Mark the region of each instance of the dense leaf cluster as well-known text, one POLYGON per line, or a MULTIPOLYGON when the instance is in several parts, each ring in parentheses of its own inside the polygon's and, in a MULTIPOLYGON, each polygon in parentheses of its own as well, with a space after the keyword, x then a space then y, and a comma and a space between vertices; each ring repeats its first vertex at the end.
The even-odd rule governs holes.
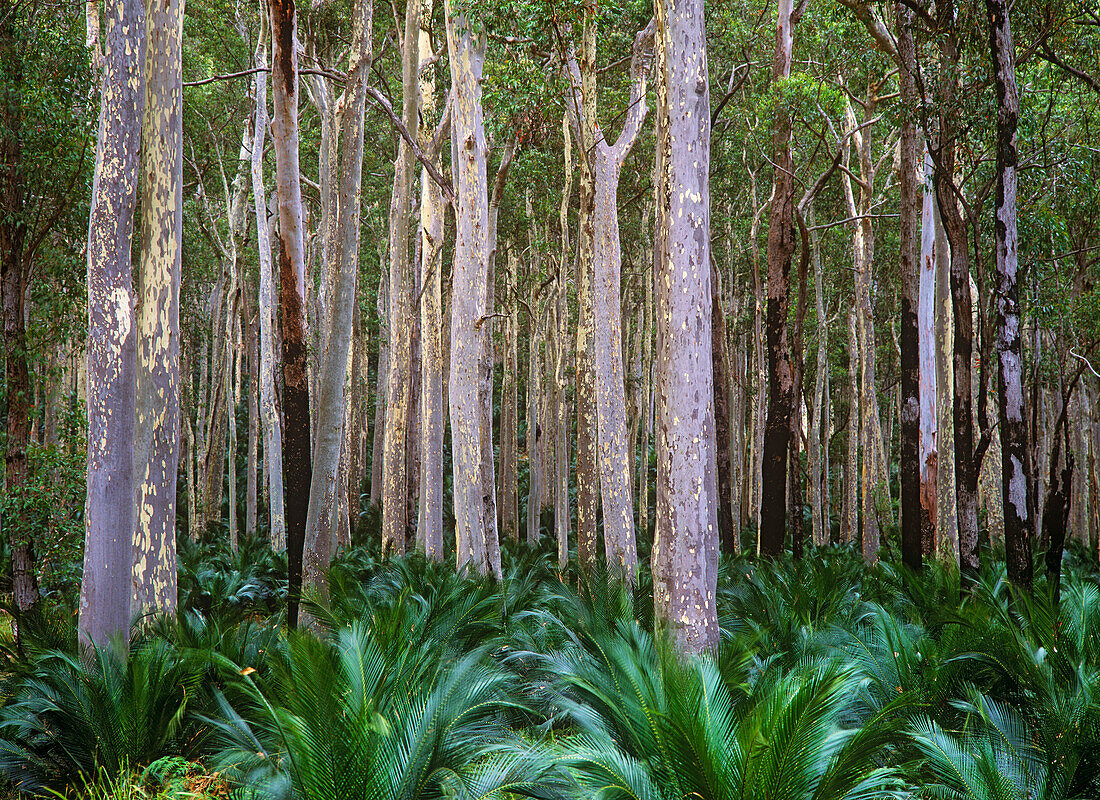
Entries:
POLYGON ((129 655, 111 649, 78 656, 72 638, 41 622, 24 630, 25 651, 9 652, 0 708, 0 771, 15 790, 34 793, 55 789, 99 796, 178 796, 184 785, 201 794, 304 798, 581 797, 626 798, 866 798, 877 797, 1087 798, 1100 792, 1100 595, 1095 574, 1069 557, 1061 604, 1055 609, 1041 586, 1033 596, 1014 592, 996 561, 964 595, 954 573, 939 567, 915 576, 887 563, 870 569, 848 549, 823 549, 798 562, 725 561, 718 593, 724 639, 717 653, 685 662, 639 617, 652 600, 596 575, 577 589, 553 569, 553 555, 524 549, 506 552, 506 576, 500 583, 474 580, 416 556, 384 562, 362 547, 345 552, 331 569, 328 593, 307 603, 311 629, 287 632, 283 623, 284 563, 257 542, 246 541, 236 557, 210 543, 181 546, 181 609, 177 619, 138 620, 129 655))

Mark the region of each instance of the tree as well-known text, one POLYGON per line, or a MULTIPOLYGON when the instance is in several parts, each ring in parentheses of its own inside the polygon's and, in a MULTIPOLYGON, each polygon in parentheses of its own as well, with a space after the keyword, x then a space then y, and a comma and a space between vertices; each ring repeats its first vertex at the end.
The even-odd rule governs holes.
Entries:
POLYGON ((478 391, 481 342, 478 330, 486 315, 485 263, 488 257, 488 211, 485 138, 480 83, 484 63, 485 37, 466 13, 454 13, 450 0, 444 0, 452 87, 452 171, 455 181, 456 234, 452 280, 451 333, 451 361, 449 391, 454 471, 454 500, 457 562, 460 567, 467 564, 480 575, 488 571, 483 514, 483 493, 494 488, 482 486, 480 408, 478 391))
POLYGON ((656 41, 658 130, 656 188, 657 222, 655 256, 657 336, 657 525, 653 557, 655 611, 682 651, 690 653, 718 647, 718 629, 715 598, 717 575, 716 471, 711 344, 710 230, 709 170, 710 166, 710 105, 703 0, 661 0, 656 7, 656 41))
POLYGON ((366 93, 365 86, 372 59, 373 4, 368 0, 357 0, 353 13, 352 49, 349 60, 343 107, 339 173, 340 177, 333 286, 330 291, 331 306, 328 310, 318 400, 316 404, 316 432, 304 554, 303 584, 326 591, 325 574, 338 540, 334 529, 339 522, 338 503, 340 495, 341 450, 345 436, 347 366, 352 340, 359 261, 360 225, 360 202, 366 93))
POLYGON ((580 110, 586 103, 581 72, 571 53, 568 66, 572 95, 568 104, 574 129, 593 177, 592 259, 594 280, 593 313, 596 321, 592 362, 596 385, 597 441, 603 504, 605 553, 610 569, 632 583, 637 566, 632 497, 630 493, 631 467, 627 437, 620 288, 621 282, 621 253, 617 201, 619 175, 639 133, 647 110, 645 99, 648 53, 653 37, 653 27, 651 23, 636 35, 632 55, 630 100, 623 129, 615 143, 609 143, 598 126, 592 126, 594 141, 586 140, 580 110))
POLYGON ((106 8, 100 115, 88 238, 88 465, 85 522, 86 535, 78 630, 81 643, 104 646, 116 635, 126 642, 129 637, 134 495, 133 462, 136 327, 134 323, 131 272, 131 240, 138 187, 138 162, 144 94, 145 13, 141 0, 123 0, 106 8))
POLYGON ((312 470, 310 439, 310 405, 307 364, 306 305, 306 285, 298 135, 298 71, 296 45, 296 13, 294 0, 269 0, 273 49, 273 116, 272 133, 275 150, 279 225, 279 320, 283 344, 284 428, 283 455, 289 585, 288 619, 292 627, 297 623, 298 601, 302 580, 302 561, 312 470))
POLYGON ((176 606, 176 491, 180 421, 180 346, 179 301, 182 231, 182 42, 183 8, 181 0, 171 0, 165 4, 150 3, 146 11, 145 107, 142 128, 142 248, 137 296, 137 358, 134 456, 136 523, 134 532, 133 611, 152 609, 173 613, 176 606))
MULTIPOLYGON (((267 482, 271 546, 277 551, 285 550, 287 545, 283 485, 283 443, 281 418, 277 404, 275 385, 276 354, 275 350, 276 296, 271 247, 271 235, 263 175, 263 147, 268 125, 266 71, 258 70, 254 79, 254 94, 255 132, 251 157, 251 175, 259 260, 259 300, 258 304, 260 351, 259 357, 260 395, 259 409, 263 425, 264 474, 267 482)), ((267 59, 265 38, 261 32, 257 46, 256 61, 263 64, 267 59)))
MULTIPOLYGON (((775 173, 768 234, 768 271, 766 321, 768 372, 767 419, 764 436, 759 542, 760 555, 775 557, 782 552, 786 532, 786 514, 787 458, 794 404, 794 387, 790 349, 787 339, 787 319, 789 307, 789 274, 795 243, 793 162, 791 150, 792 125, 790 116, 780 103, 776 109, 773 131, 773 157, 775 173)), ((790 76, 793 45, 793 30, 797 21, 792 0, 779 0, 772 78, 776 92, 790 76)))
POLYGON ((920 425, 921 419, 918 314, 920 298, 921 257, 918 230, 922 210, 918 188, 921 149, 914 112, 919 99, 915 72, 917 65, 915 40, 912 30, 913 12, 898 1, 895 9, 897 33, 897 56, 903 117, 899 144, 900 160, 900 231, 901 313, 900 326, 901 394, 900 433, 901 534, 903 562, 914 570, 922 566, 922 525, 931 524, 927 514, 922 515, 921 502, 920 425))
POLYGON ((1026 469, 1028 446, 1027 428, 1024 417, 1023 370, 1019 292, 1017 284, 1017 130, 1019 114, 1019 93, 1016 80, 1016 63, 1008 3, 1004 0, 985 0, 990 22, 989 33, 997 101, 997 179, 994 232, 996 269, 996 343, 998 382, 998 403, 1002 458, 1002 494, 1005 528, 1006 559, 1009 577, 1018 586, 1030 589, 1032 577, 1031 539, 1031 510, 1026 469))

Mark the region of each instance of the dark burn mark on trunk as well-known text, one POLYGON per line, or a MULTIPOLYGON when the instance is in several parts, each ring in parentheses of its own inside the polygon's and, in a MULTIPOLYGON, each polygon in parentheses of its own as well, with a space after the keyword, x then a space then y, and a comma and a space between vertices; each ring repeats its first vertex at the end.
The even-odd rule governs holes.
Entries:
POLYGON ((292 628, 297 624, 298 606, 302 582, 302 563, 312 468, 309 435, 309 403, 303 309, 290 256, 286 249, 286 242, 280 239, 279 325, 283 339, 284 411, 283 461, 289 590, 288 621, 292 628))

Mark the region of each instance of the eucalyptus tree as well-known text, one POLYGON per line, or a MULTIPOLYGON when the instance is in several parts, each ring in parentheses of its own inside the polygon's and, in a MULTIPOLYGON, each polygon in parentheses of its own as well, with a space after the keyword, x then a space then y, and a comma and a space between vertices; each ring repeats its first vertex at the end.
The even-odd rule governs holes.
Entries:
POLYGON ((717 648, 719 634, 715 597, 718 563, 717 498, 713 396, 710 264, 710 102, 703 0, 662 0, 656 4, 657 139, 655 264, 657 337, 656 381, 657 451, 657 523, 652 560, 655 612, 685 653, 717 648))
POLYGON ((990 21, 989 34, 997 101, 996 194, 994 234, 996 267, 996 287, 998 404, 1002 454, 1002 498, 1004 511, 1006 558, 1009 577, 1017 585, 1030 588, 1032 579, 1031 534, 1031 509, 1026 468, 1028 446, 1024 407, 1020 301, 1017 280, 1017 195, 1019 92, 1016 77, 1016 62, 1008 3, 1003 0, 987 0, 986 6, 990 21))
MULTIPOLYGON (((790 348, 787 338, 787 321, 789 305, 789 275, 795 243, 793 156, 791 147, 792 123, 789 112, 779 104, 774 115, 772 151, 775 174, 769 219, 767 260, 768 264, 766 323, 768 378, 767 420, 764 434, 759 542, 760 555, 775 557, 782 552, 786 532, 787 510, 786 506, 787 458, 791 432, 791 419, 794 412, 794 388, 790 348)), ((790 77, 795 25, 798 20, 792 0, 779 0, 772 77, 776 90, 790 77)))
MULTIPOLYGON (((404 553, 409 521, 407 515, 408 464, 407 457, 412 359, 411 274, 409 251, 409 237, 414 159, 410 143, 402 138, 398 146, 390 204, 388 301, 388 362, 382 481, 382 542, 384 552, 404 553)), ((416 138, 419 123, 417 78, 419 17, 420 5, 416 0, 407 0, 403 35, 400 46, 402 101, 401 119, 412 139, 416 138)))
POLYGON ((181 277, 183 140, 182 133, 182 50, 183 0, 170 0, 166 4, 150 3, 146 11, 145 105, 142 126, 141 256, 137 295, 137 358, 134 456, 135 512, 132 609, 137 612, 153 609, 172 613, 176 606, 176 489, 180 439, 180 362, 179 290, 181 277))
MULTIPOLYGON (((442 309, 441 279, 445 204, 443 190, 422 167, 420 183, 420 281, 422 296, 419 308, 421 333, 420 478, 417 538, 429 560, 443 559, 443 443, 444 439, 442 309)), ((437 105, 436 81, 432 63, 435 58, 431 28, 434 0, 422 0, 418 38, 418 69, 420 113, 426 121, 435 119, 437 105)), ((440 165, 439 153, 444 133, 449 130, 450 108, 444 107, 436 134, 429 142, 426 135, 427 125, 421 129, 421 145, 438 169, 440 165)))
POLYGON ((140 142, 144 96, 145 11, 141 0, 124 0, 106 7, 99 127, 88 236, 88 369, 87 380, 88 458, 84 561, 77 632, 82 643, 103 646, 115 635, 127 642, 129 637, 134 495, 133 460, 136 328, 133 317, 133 295, 131 277, 131 243, 138 188, 140 142))
POLYGON ((322 591, 326 590, 325 573, 338 541, 335 528, 339 522, 338 503, 340 497, 341 451, 345 438, 348 359, 351 348, 359 267, 360 213, 366 83, 372 60, 373 4, 370 0, 357 0, 352 11, 352 43, 343 98, 342 129, 340 138, 338 203, 333 278, 324 334, 325 339, 316 408, 316 431, 303 561, 303 584, 322 591))
POLYGON ((289 588, 288 618, 291 625, 296 625, 302 577, 302 560, 312 467, 310 440, 310 404, 307 365, 306 304, 306 280, 302 199, 299 167, 297 20, 294 0, 269 0, 272 38, 272 70, 273 102, 272 134, 275 152, 279 231, 279 319, 283 349, 282 375, 284 420, 283 457, 289 588))
POLYGON ((483 494, 493 488, 482 486, 481 461, 481 439, 478 380, 482 341, 477 332, 486 315, 485 263, 488 257, 488 208, 486 162, 487 149, 481 97, 481 80, 485 55, 485 33, 467 13, 455 11, 450 0, 445 0, 446 29, 452 88, 452 172, 455 183, 456 234, 452 277, 451 324, 451 361, 448 392, 452 433, 454 510, 457 561, 460 567, 467 564, 475 571, 484 575, 489 569, 483 514, 483 494))
POLYGON ((959 25, 953 0, 943 0, 936 5, 937 41, 940 74, 936 102, 941 110, 934 139, 929 148, 935 165, 934 184, 940 215, 944 225, 951 253, 950 280, 954 328, 952 347, 954 395, 953 399, 955 498, 957 519, 960 567, 963 574, 976 575, 979 568, 976 453, 974 443, 974 416, 972 386, 973 331, 969 247, 966 224, 960 205, 961 192, 955 182, 955 175, 960 129, 955 113, 960 70, 959 25))
POLYGON ((627 439, 621 308, 621 253, 617 200, 619 175, 638 136, 647 111, 645 99, 649 54, 655 32, 652 21, 635 38, 631 60, 631 88, 624 126, 617 140, 611 144, 597 125, 584 131, 580 109, 594 100, 586 98, 582 75, 575 58, 570 54, 568 68, 572 91, 568 106, 573 127, 593 177, 593 195, 591 253, 594 280, 593 309, 595 321, 592 360, 596 389, 597 448, 603 504, 605 554, 611 570, 632 582, 637 565, 631 484, 630 448, 627 439), (595 136, 590 142, 586 134, 595 136))
MULTIPOLYGON (((276 358, 276 288, 273 267, 271 234, 263 172, 263 149, 268 124, 267 101, 267 72, 258 69, 254 78, 253 98, 255 118, 253 143, 250 166, 259 262, 259 290, 258 305, 259 327, 259 409, 263 426, 264 473, 268 488, 269 536, 272 547, 278 552, 286 548, 286 527, 284 507, 282 448, 282 424, 277 402, 275 380, 276 358)), ((255 61, 260 64, 267 61, 266 38, 262 32, 258 39, 255 61)))

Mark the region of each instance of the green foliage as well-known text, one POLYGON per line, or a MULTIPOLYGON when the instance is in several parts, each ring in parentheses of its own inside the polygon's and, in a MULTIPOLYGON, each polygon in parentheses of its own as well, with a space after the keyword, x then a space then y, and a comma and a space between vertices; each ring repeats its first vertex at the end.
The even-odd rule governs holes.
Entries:
POLYGON ((10 700, 0 710, 0 773, 23 792, 93 780, 101 769, 118 776, 128 765, 148 764, 166 753, 179 752, 186 744, 188 704, 200 678, 199 663, 162 641, 150 640, 139 644, 128 654, 114 646, 87 652, 88 663, 71 653, 54 652, 40 658, 28 675, 19 679, 10 700))

